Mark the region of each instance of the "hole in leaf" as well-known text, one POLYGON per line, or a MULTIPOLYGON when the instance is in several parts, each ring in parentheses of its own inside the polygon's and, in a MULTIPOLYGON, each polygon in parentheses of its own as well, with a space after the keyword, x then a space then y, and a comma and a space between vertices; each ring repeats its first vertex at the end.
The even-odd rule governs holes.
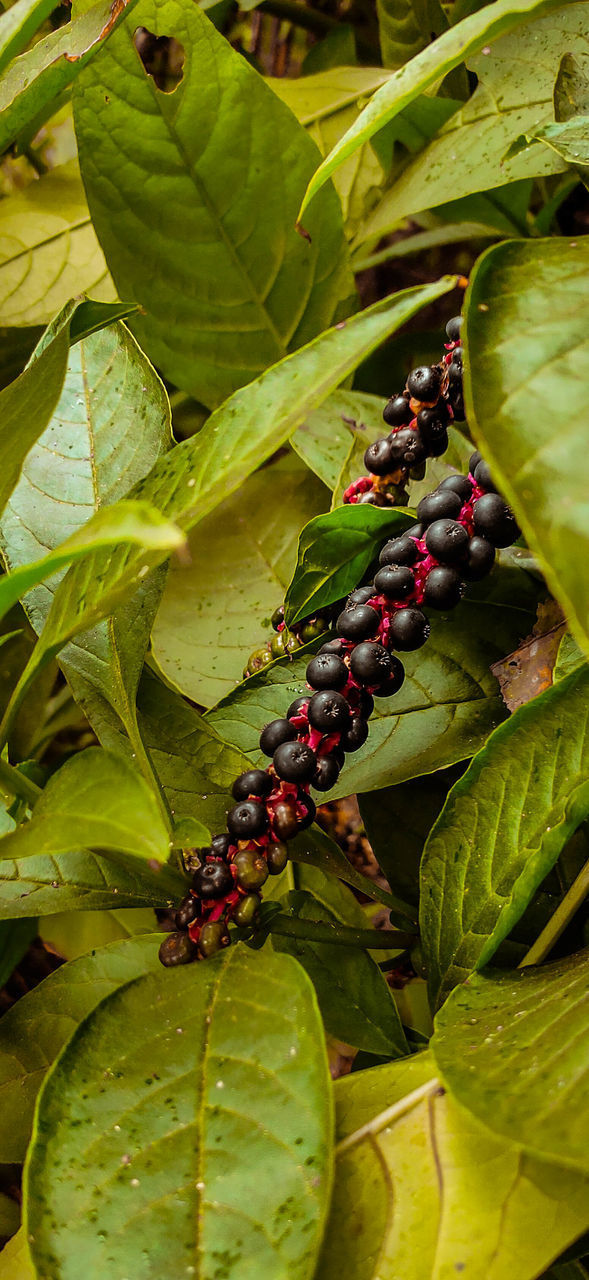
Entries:
POLYGON ((178 86, 182 79, 185 59, 185 52, 181 43, 172 36, 156 36, 146 28, 138 27, 134 34, 134 44, 145 71, 153 80, 157 88, 164 93, 172 93, 178 86))

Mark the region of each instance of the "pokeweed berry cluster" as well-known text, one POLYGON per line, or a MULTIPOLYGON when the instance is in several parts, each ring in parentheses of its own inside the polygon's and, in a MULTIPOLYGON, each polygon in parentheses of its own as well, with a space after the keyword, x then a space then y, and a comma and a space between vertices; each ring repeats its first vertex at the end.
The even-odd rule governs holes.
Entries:
POLYGON ((427 457, 441 457, 448 447, 448 426, 455 419, 464 420, 464 408, 462 374, 462 349, 460 337, 462 318, 458 316, 449 321, 446 330, 448 339, 444 356, 439 364, 417 367, 409 374, 404 391, 390 398, 383 412, 385 423, 392 428, 389 435, 376 440, 365 452, 364 463, 368 474, 351 483, 343 494, 343 501, 348 504, 367 503, 379 506, 390 506, 398 503, 398 495, 408 477, 422 479, 427 457))
POLYGON ((272 638, 251 653, 243 670, 243 678, 245 679, 259 671, 276 659, 293 654, 301 647, 318 638, 329 630, 333 610, 323 610, 288 629, 285 623, 284 606, 280 604, 271 616, 271 624, 275 633, 272 638))
MULTIPOLYGON (((403 685, 405 670, 398 654, 417 650, 427 641, 431 627, 425 609, 449 610, 459 603, 467 583, 481 579, 492 570, 497 548, 508 546, 520 534, 512 513, 495 487, 487 464, 477 451, 471 456, 468 476, 450 475, 417 505, 417 523, 382 546, 375 580, 352 591, 336 622, 336 635, 323 644, 306 668, 307 692, 293 700, 285 715, 267 724, 260 735, 260 749, 271 760, 266 769, 254 768, 242 773, 233 784, 234 805, 227 814, 227 832, 213 836, 209 847, 200 851, 201 860, 189 891, 176 912, 177 931, 165 937, 159 952, 164 965, 183 964, 214 953, 230 943, 228 923, 247 928, 254 924, 261 902, 260 894, 268 876, 282 872, 288 860, 287 842, 312 823, 317 809, 309 791, 327 792, 335 785, 347 754, 358 750, 366 740, 375 698, 393 697, 403 685)), ((434 381, 418 370, 408 380, 409 392, 416 386, 419 372, 423 394, 433 393, 434 381)), ((447 325, 453 354, 460 334, 458 318, 447 325)), ((436 382, 439 394, 447 395, 446 374, 436 382)))

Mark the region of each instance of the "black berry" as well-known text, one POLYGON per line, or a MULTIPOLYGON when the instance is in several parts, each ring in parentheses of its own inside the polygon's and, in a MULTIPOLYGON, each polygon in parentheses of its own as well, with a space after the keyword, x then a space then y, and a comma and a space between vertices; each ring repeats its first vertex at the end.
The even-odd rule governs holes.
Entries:
POLYGON ((348 728, 343 734, 341 740, 341 745, 345 752, 353 752, 359 749, 364 743, 368 736, 368 724, 360 715, 354 715, 351 720, 348 728))
POLYGON ((364 455, 364 464, 367 472, 380 476, 388 475, 394 469, 395 465, 392 447, 390 442, 387 439, 383 438, 376 441, 367 448, 364 455))
POLYGON ((248 800, 236 804, 229 812, 227 816, 227 825, 230 833, 240 840, 253 839, 262 834, 266 829, 268 822, 265 806, 258 800, 248 800))
POLYGON ((463 316, 459 315, 449 320, 446 326, 446 333, 449 341, 454 342, 459 341, 463 320, 463 316))
POLYGON ((415 585, 415 580, 413 572, 408 566, 389 564, 383 566, 375 576, 375 586, 379 593, 392 600, 403 600, 413 592, 415 585))
POLYGON ((450 490, 457 493, 464 503, 468 501, 472 494, 473 486, 468 477, 456 474, 445 477, 439 484, 438 489, 445 490, 450 490))
POLYGON ((384 646, 377 642, 365 642, 360 644, 353 650, 350 661, 352 674, 358 683, 370 686, 377 686, 389 679, 393 669, 393 662, 392 657, 384 646))
POLYGON ((231 845, 231 837, 227 834, 223 833, 212 837, 211 842, 211 852, 218 858, 227 858, 231 845))
POLYGON ((312 696, 309 703, 308 713, 309 721, 312 727, 324 733, 339 732, 347 727, 350 717, 350 711, 348 703, 341 693, 334 691, 321 691, 312 696))
POLYGON ((297 697, 290 705, 287 712, 287 719, 290 719, 301 714, 305 711, 309 698, 309 694, 297 697))
POLYGON ((418 550, 415 542, 407 533, 402 536, 389 540, 382 549, 379 556, 379 562, 381 566, 392 564, 401 565, 412 565, 416 560, 418 556, 418 550))
POLYGON ((496 547, 506 547, 515 541, 521 532, 510 509, 498 493, 489 493, 483 495, 474 505, 473 520, 476 533, 486 538, 496 547))
POLYGON ((285 781, 301 783, 310 781, 315 770, 316 760, 315 753, 307 744, 296 741, 281 744, 273 755, 273 766, 277 776, 285 781))
POLYGON ((312 825, 316 815, 316 807, 315 803, 307 793, 299 791, 299 800, 302 804, 306 812, 298 817, 298 828, 302 831, 312 825))
POLYGON ((204 900, 218 899, 225 896, 231 889, 233 885, 233 878, 227 862, 222 861, 207 862, 197 869, 193 877, 193 887, 196 893, 204 900))
POLYGON ((199 899, 189 893, 181 902, 176 912, 175 917, 177 928, 181 930, 185 930, 198 918, 201 909, 199 899))
POLYGON ((466 578, 471 581, 477 581, 483 579, 492 569, 495 558, 495 547, 486 538, 476 535, 470 541, 468 559, 461 570, 466 578))
POLYGON ((475 468, 474 475, 475 480, 478 486, 488 492, 496 492, 497 490, 492 477, 490 468, 487 462, 482 458, 477 464, 475 468))
MULTIPOLYGON (((366 719, 369 719, 374 709, 374 697, 363 687, 359 692, 358 707, 356 711, 366 719)), ((391 662, 394 662, 394 660, 391 655, 391 662)))
POLYGON ((240 775, 235 781, 232 788, 232 793, 235 800, 247 800, 250 795, 263 798, 269 795, 273 787, 272 779, 269 774, 260 769, 251 769, 240 775))
POLYGON ((437 365, 431 366, 420 366, 411 371, 407 379, 407 388, 413 398, 423 402, 435 401, 439 393, 441 382, 441 370, 437 365))
POLYGON ((418 429, 408 427, 402 429, 389 440, 393 451, 394 461, 397 466, 412 468, 425 461, 428 455, 428 451, 418 429))
POLYGON ((386 424, 392 427, 405 425, 410 421, 413 415, 407 397, 403 395, 397 395, 389 400, 383 411, 383 418, 386 424))
POLYGON ((307 667, 306 676, 308 684, 315 690, 328 689, 342 689, 347 682, 348 678, 348 669, 341 658, 334 654, 320 654, 311 659, 307 667))
POLYGON ((318 790, 323 792, 328 791, 334 786, 338 778, 340 771, 340 765, 336 757, 332 754, 322 756, 318 759, 316 768, 312 783, 313 787, 318 790))
POLYGON ((444 402, 440 401, 435 407, 425 408, 420 411, 417 416, 417 423, 423 440, 429 445, 441 439, 446 435, 449 416, 448 410, 444 402))
POLYGON ((430 632, 430 626, 424 614, 417 608, 409 607, 397 611, 392 615, 390 632, 391 640, 394 647, 401 650, 411 651, 420 648, 426 641, 430 632))
POLYGON ((170 933, 164 939, 159 948, 159 960, 166 967, 173 967, 193 962, 198 957, 198 948, 192 941, 187 933, 170 933))
POLYGON ((405 671, 402 663, 395 655, 391 655, 392 667, 392 671, 388 680, 374 690, 375 696, 380 697, 390 697, 397 693, 404 681, 405 675, 405 671))
POLYGON ((319 654, 332 653, 336 654, 339 656, 344 656, 347 651, 345 643, 341 638, 337 637, 322 645, 318 652, 319 654))
POLYGON ((417 514, 420 521, 428 525, 441 518, 449 518, 454 519, 459 515, 463 505, 460 496, 451 489, 447 488, 437 490, 421 499, 417 508, 417 514))
POLYGON ((432 568, 427 577, 424 590, 424 597, 426 605, 440 609, 450 609, 459 603, 463 593, 464 585, 456 569, 448 565, 440 565, 432 568))
POLYGON ((379 614, 369 605, 357 605, 343 611, 337 619, 336 628, 339 634, 343 637, 357 642, 368 638, 376 632, 380 622, 379 614))
POLYGON ((432 556, 444 563, 455 563, 464 559, 468 551, 469 540, 467 530, 455 520, 449 519, 440 519, 432 523, 426 532, 425 539, 427 549, 432 556))
POLYGON ((260 746, 262 751, 268 756, 273 756, 274 752, 279 745, 284 742, 293 740, 297 735, 296 727, 287 719, 276 719, 265 726, 260 736, 260 746))
MULTIPOLYGON (((356 589, 348 596, 346 604, 349 607, 357 605, 366 604, 375 595, 374 584, 370 584, 356 589)), ((319 651, 323 652, 324 650, 319 651)))
POLYGON ((469 472, 474 475, 474 472, 478 464, 482 459, 481 453, 477 450, 471 454, 469 461, 469 472))

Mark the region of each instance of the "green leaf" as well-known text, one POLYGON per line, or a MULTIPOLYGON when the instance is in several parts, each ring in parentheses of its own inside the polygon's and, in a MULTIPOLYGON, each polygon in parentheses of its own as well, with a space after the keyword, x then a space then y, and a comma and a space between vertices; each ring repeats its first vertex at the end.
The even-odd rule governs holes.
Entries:
MULTIPOLYGON (((19 1230, 21 1214, 19 1204, 10 1196, 0 1192, 0 1238, 5 1239, 14 1235, 19 1230)), ((0 1251, 0 1280, 4 1280, 4 1271, 2 1265, 3 1257, 0 1251)))
MULTIPOLYGON (((330 838, 320 827, 314 824, 310 829, 297 835, 289 844, 289 857, 298 864, 297 873, 305 866, 319 869, 329 879, 335 877, 358 890, 362 894, 395 910, 397 914, 405 917, 400 923, 403 928, 416 921, 413 913, 406 914, 407 910, 405 903, 399 901, 373 881, 355 869, 335 841, 330 838)), ((318 896, 313 882, 313 892, 318 896)), ((301 887, 307 887, 304 882, 301 887)))
POLYGON ((27 855, 22 858, 0 860, 0 920, 50 915, 64 911, 106 910, 116 907, 155 907, 168 908, 186 892, 186 879, 170 866, 155 871, 132 855, 117 854, 116 863, 111 859, 76 847, 70 852, 54 855, 27 855))
POLYGON ((301 219, 309 203, 338 166, 419 95, 463 61, 500 36, 506 34, 531 17, 540 16, 558 6, 555 0, 498 0, 492 5, 487 5, 478 13, 469 16, 446 32, 392 75, 387 84, 377 91, 356 122, 348 131, 315 173, 308 186, 299 215, 301 219))
MULTIPOLYGON (((384 196, 362 230, 363 239, 379 238, 398 225, 403 218, 481 191, 499 188, 519 180, 562 172, 566 164, 540 146, 511 157, 510 145, 521 134, 554 119, 553 90, 564 49, 584 50, 589 5, 565 5, 554 13, 521 27, 468 61, 469 69, 478 77, 475 92, 407 166, 384 196), (515 62, 518 68, 517 76, 512 75, 515 62)), ((528 234, 525 217, 515 224, 518 234, 528 234)))
POLYGON ((101 1280, 109 1269, 138 1278, 179 1272, 190 1265, 210 1275, 230 1267, 232 1280, 260 1274, 271 1280, 303 1280, 310 1274, 321 1236, 330 1193, 332 1105, 321 1024, 309 979, 292 959, 238 946, 194 970, 178 969, 139 978, 101 1002, 73 1036, 46 1081, 39 1098, 24 1195, 30 1244, 37 1271, 72 1276, 82 1254, 87 1280, 101 1280), (101 1185, 99 1201, 88 1198, 88 1185, 101 1185), (146 1009, 156 1008, 156 1021, 146 1020, 146 1009), (80 1072, 85 1077, 84 1097, 79 1090, 80 1072), (167 1228, 162 1231, 162 1200, 167 1228))
MULTIPOLYGON (((408 1048, 399 1017, 390 989, 375 960, 362 949, 273 935, 273 950, 291 955, 303 966, 313 984, 327 1033, 346 1043, 368 1052, 396 1057, 408 1053, 408 1048)), ((315 900, 313 894, 297 891, 297 919, 313 921, 337 920, 337 915, 315 900)))
POLYGON ((397 535, 412 523, 412 517, 406 512, 393 509, 379 509, 364 504, 344 506, 314 518, 302 531, 299 541, 297 565, 285 597, 285 617, 287 624, 291 625, 312 614, 318 609, 339 600, 356 587, 386 540, 397 535))
POLYGON ((0 1025, 0 1159, 4 1163, 20 1162, 24 1159, 32 1125, 35 1100, 46 1072, 78 1025, 108 994, 146 972, 158 972, 158 936, 151 935, 114 942, 93 953, 67 963, 44 979, 42 983, 24 995, 3 1015, 0 1025))
POLYGON ((170 840, 154 796, 136 770, 122 757, 98 748, 90 748, 69 758, 50 779, 36 804, 33 817, 13 832, 0 838, 0 857, 5 860, 64 853, 81 844, 115 852, 119 851, 155 863, 165 864, 169 854, 170 840))
POLYGON ((131 325, 141 344, 165 376, 210 408, 333 322, 338 305, 352 287, 340 208, 334 191, 327 191, 313 218, 310 245, 296 235, 294 225, 299 194, 319 158, 314 144, 253 68, 229 44, 192 0, 141 0, 132 17, 75 86, 74 106, 81 167, 94 225, 120 294, 140 304, 141 314, 131 325), (145 72, 132 40, 138 25, 157 35, 174 35, 185 51, 184 77, 172 95, 160 92, 145 72), (111 186, 112 175, 116 173, 116 217, 111 186))
POLYGON ((589 1159, 587 1155, 589 1075, 586 1047, 589 1024, 589 955, 587 951, 542 967, 502 973, 473 975, 469 982, 452 993, 436 1019, 432 1048, 441 1076, 457 1101, 494 1133, 515 1142, 534 1155, 588 1173, 589 1159))
POLYGON ((419 869, 426 839, 444 804, 450 787, 456 776, 456 770, 435 772, 424 778, 415 778, 398 785, 363 794, 358 797, 360 812, 372 850, 392 890, 415 909, 419 902, 419 869))
MULTIPOLYGON (((449 617, 432 618, 432 631, 426 647, 417 653, 402 655, 407 677, 402 688, 392 701, 377 699, 367 743, 349 759, 337 785, 329 794, 330 799, 394 784, 470 757, 506 714, 490 665, 512 649, 532 626, 540 587, 519 570, 499 570, 449 617)), ((223 738, 242 750, 256 765, 263 760, 257 743, 260 730, 270 719, 283 715, 291 700, 305 692, 305 659, 279 663, 249 679, 205 716, 223 738)))
POLYGON ((39 932, 41 937, 55 952, 70 962, 111 943, 141 935, 154 933, 158 926, 154 910, 150 908, 132 908, 119 910, 85 911, 57 913, 39 922, 39 932))
POLYGON ((29 51, 14 59, 0 80, 0 150, 4 150, 29 125, 68 87, 116 27, 126 12, 134 7, 135 0, 123 0, 114 12, 110 0, 101 0, 85 13, 39 40, 29 51))
MULTIPOLYGON (((102 301, 112 302, 117 296, 91 223, 77 164, 72 160, 43 176, 22 191, 0 202, 0 297, 3 325, 10 326, 46 324, 72 296, 89 292, 102 301)), ((17 4, 0 20, 0 32, 4 21, 24 0, 17 0, 17 4)))
POLYGON ((577 241, 555 240, 502 244, 484 254, 476 267, 468 293, 466 329, 466 393, 469 422, 500 487, 516 513, 530 547, 539 560, 552 592, 561 604, 578 644, 589 654, 589 520, 586 498, 589 481, 589 462, 583 429, 589 361, 584 298, 589 278, 589 244, 582 237, 577 241), (544 412, 547 396, 553 408, 548 418, 544 412), (530 314, 536 317, 532 331, 529 322, 530 314))
POLYGON ((52 12, 54 7, 54 0, 17 0, 0 15, 0 72, 4 71, 11 60, 26 48, 36 31, 52 12))
MULTIPOLYGON (((81 559, 96 548, 115 546, 127 543, 149 549, 177 549, 185 546, 185 539, 180 530, 146 502, 131 500, 117 504, 115 508, 103 507, 73 534, 42 559, 26 563, 0 578, 0 618, 4 617, 14 604, 33 589, 60 570, 81 559)), ((0 528, 0 537, 11 548, 5 559, 15 561, 19 551, 22 557, 22 542, 14 556, 10 554, 14 549, 16 517, 20 496, 17 491, 16 500, 11 504, 0 528)), ((30 609, 33 617, 37 623, 43 609, 30 609)), ((31 545, 34 535, 27 529, 31 545)))
POLYGON ((557 682, 570 674, 586 662, 585 656, 570 633, 566 632, 561 641, 559 646, 556 664, 553 671, 553 683, 557 682))
MULTIPOLYGON (((135 486, 130 495, 151 503, 187 532, 243 483, 244 479, 281 445, 309 414, 374 348, 422 306, 452 289, 453 277, 447 277, 433 284, 408 290, 388 298, 329 331, 261 376, 257 381, 235 393, 226 404, 211 416, 196 438, 185 441, 155 465, 146 480, 135 486)), ((38 669, 75 636, 110 613, 164 557, 153 552, 136 555, 129 550, 97 553, 71 569, 57 590, 37 649, 14 694, 11 716, 38 669)))
POLYGON ((539 885, 554 865, 567 840, 589 811, 589 784, 586 779, 589 762, 589 669, 582 668, 518 709, 505 724, 498 728, 453 788, 426 844, 421 871, 421 930, 432 1001, 436 1005, 474 969, 486 964, 523 914, 539 885))
POLYGON ((588 1226, 588 1179, 556 1163, 535 1159, 504 1138, 493 1135, 436 1086, 435 1067, 428 1052, 401 1062, 355 1073, 336 1082, 337 1131, 336 1174, 330 1216, 316 1277, 321 1280, 333 1280, 345 1273, 359 1280, 401 1276, 406 1280, 440 1280, 464 1273, 472 1280, 533 1280, 588 1226))
POLYGON ((534 140, 544 144, 553 151, 569 166, 584 173, 589 167, 589 120, 587 116, 573 118, 563 123, 550 123, 526 135, 530 140, 534 140))
POLYGON ((340 389, 328 397, 321 406, 313 411, 293 435, 290 442, 292 446, 306 464, 331 490, 335 488, 355 438, 364 443, 364 448, 383 434, 383 399, 378 396, 340 389))
POLYGON ((21 1228, 12 1239, 8 1242, 0 1253, 0 1274, 1 1280, 36 1280, 25 1236, 24 1230, 21 1228))
POLYGON ((384 65, 396 71, 423 49, 435 38, 448 28, 449 22, 438 0, 390 0, 377 0, 377 9, 381 52, 384 65))
POLYGON ((326 508, 330 499, 326 490, 291 453, 251 476, 243 486, 195 529, 188 543, 190 562, 177 562, 170 570, 152 633, 153 654, 165 677, 193 701, 210 707, 239 682, 247 655, 264 642, 270 616, 282 600, 295 563, 296 543, 301 528, 317 511, 326 508))
POLYGON ((0 923, 0 989, 4 986, 28 949, 30 942, 34 939, 38 932, 36 919, 23 919, 19 921, 8 921, 0 923))

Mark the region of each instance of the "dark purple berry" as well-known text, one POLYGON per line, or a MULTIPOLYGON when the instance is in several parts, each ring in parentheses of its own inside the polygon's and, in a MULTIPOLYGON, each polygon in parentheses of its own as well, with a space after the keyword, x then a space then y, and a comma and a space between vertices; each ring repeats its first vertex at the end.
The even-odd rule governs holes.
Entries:
POLYGON ((374 634, 378 627, 380 622, 379 614, 370 606, 364 604, 345 609, 337 619, 336 628, 339 634, 344 638, 358 642, 368 638, 374 634))
POLYGON ((431 366, 420 366, 411 371, 407 379, 407 388, 414 399, 428 403, 436 400, 440 389, 442 374, 440 368, 436 365, 431 366))
POLYGON ((428 451, 418 429, 408 427, 402 429, 390 439, 395 464, 400 467, 414 468, 424 461, 428 455, 428 451))
POLYGON ((305 792, 299 791, 298 797, 299 801, 304 807, 306 811, 303 815, 302 811, 298 819, 298 829, 301 831, 306 829, 313 824, 316 814, 316 807, 315 803, 309 795, 305 792))
POLYGON ((348 703, 341 693, 334 691, 320 691, 310 698, 308 711, 309 723, 316 729, 325 734, 340 731, 347 727, 350 717, 350 711, 348 703))
POLYGON ((312 784, 315 789, 323 792, 331 790, 338 778, 340 771, 340 765, 334 754, 331 753, 318 758, 314 776, 312 780, 312 784))
POLYGON ((420 648, 426 641, 430 632, 430 625, 424 614, 417 608, 409 607, 395 612, 391 619, 390 635, 393 646, 401 650, 411 651, 420 648))
POLYGON ((388 505, 385 496, 377 491, 373 490, 361 494, 357 501, 357 505, 373 505, 377 507, 382 507, 388 505))
POLYGON ((507 547, 518 538, 520 531, 512 512, 501 496, 496 493, 486 493, 474 503, 473 520, 476 533, 487 539, 496 547, 507 547))
POLYGON ((335 654, 319 654, 310 660, 306 672, 307 683, 315 690, 328 689, 342 689, 348 681, 348 670, 343 660, 335 654))
POLYGON ((379 562, 381 566, 392 564, 399 565, 412 565, 416 560, 419 554, 415 541, 408 534, 404 534, 399 537, 389 540, 383 547, 379 556, 379 562))
POLYGON ((198 868, 193 877, 193 888, 200 898, 207 900, 222 898, 233 888, 233 878, 228 864, 222 860, 213 862, 206 862, 198 868))
POLYGON ((466 556, 468 552, 469 537, 466 529, 456 521, 447 518, 437 520, 429 526, 426 532, 425 539, 427 549, 430 554, 438 560, 444 563, 456 563, 462 561, 466 556))
POLYGON ((429 444, 429 453, 432 458, 437 458, 442 456, 448 448, 449 444, 449 440, 447 431, 435 440, 432 440, 429 444))
POLYGON ((393 669, 393 661, 392 657, 384 646, 377 642, 362 642, 352 652, 350 662, 352 674, 359 684, 370 686, 379 686, 389 678, 393 669))
POLYGON ((260 736, 260 748, 267 756, 271 757, 278 746, 285 741, 290 741, 297 737, 297 731, 295 726, 287 719, 276 719, 265 726, 260 736))
POLYGON ((423 439, 428 446, 446 436, 449 417, 448 409, 444 402, 440 401, 436 406, 422 409, 417 416, 417 423, 423 439))
MULTIPOLYGON (((364 718, 368 720, 372 714, 374 707, 374 698, 364 687, 359 691, 358 712, 364 718)), ((391 655, 391 660, 393 663, 394 660, 391 655)))
POLYGON ((181 902, 175 914, 175 919, 176 925, 179 930, 187 930, 189 926, 199 917, 201 909, 199 899, 189 893, 181 902))
POLYGON ((387 564, 382 567, 375 576, 375 586, 379 593, 392 600, 401 600, 411 595, 415 587, 415 580, 413 572, 408 566, 391 564, 387 564))
POLYGON ((478 486, 488 492, 497 492, 497 488, 494 482, 491 474, 491 470, 487 462, 482 458, 475 467, 474 478, 478 486))
POLYGON ((309 698, 309 694, 297 697, 291 704, 288 709, 286 718, 290 720, 296 716, 303 714, 306 709, 309 698))
POLYGON ((198 947, 190 938, 187 933, 170 933, 163 940, 159 949, 159 960, 166 968, 191 963, 198 958, 198 947))
POLYGON ((273 787, 273 781, 269 774, 260 769, 251 769, 240 775, 233 784, 232 793, 235 800, 246 800, 250 795, 263 798, 269 795, 273 787))
POLYGON ((495 559, 495 547, 486 538, 476 535, 470 539, 468 558, 464 566, 461 566, 461 572, 470 581, 477 581, 483 579, 492 569, 495 559))
POLYGON ((273 755, 273 766, 277 776, 287 782, 300 783, 309 782, 314 774, 316 763, 316 756, 312 749, 303 742, 294 741, 281 744, 273 755))
POLYGON ((281 842, 289 840, 301 829, 294 801, 287 799, 276 804, 273 814, 272 823, 273 832, 277 840, 281 842))
POLYGON ((446 333, 449 341, 454 342, 459 341, 463 320, 463 316, 459 315, 449 320, 446 326, 446 333))
POLYGON ((389 400, 383 411, 383 418, 386 424, 392 427, 405 425, 410 421, 413 416, 407 396, 402 395, 397 395, 389 400))
POLYGON ((458 494, 451 489, 446 488, 437 490, 421 499, 417 508, 417 514, 420 521, 427 525, 431 524, 438 519, 447 518, 455 519, 460 513, 462 508, 462 501, 458 494))
POLYGON ((440 565, 432 568, 427 577, 424 590, 424 601, 426 605, 440 609, 449 609, 455 607, 461 599, 464 589, 464 585, 457 570, 448 565, 440 565))
POLYGON ((465 476, 456 474, 445 477, 440 483, 438 487, 439 490, 450 490, 456 493, 462 499, 463 503, 468 501, 471 496, 473 488, 472 482, 465 476))
POLYGON ((370 584, 356 589, 348 596, 346 603, 346 607, 365 604, 375 595, 374 584, 370 584))
POLYGON ((469 471, 473 476, 477 465, 482 459, 481 453, 477 450, 471 454, 469 461, 469 471))
POLYGON ((346 753, 351 753, 361 748, 368 736, 368 724, 360 715, 354 715, 351 720, 349 726, 342 736, 341 741, 341 745, 346 753))
POLYGON ((374 693, 376 697, 390 697, 397 693, 403 684, 405 676, 405 671, 402 663, 395 655, 391 655, 392 665, 392 673, 387 681, 375 688, 374 693))
POLYGON ((288 852, 285 844, 279 842, 275 842, 269 844, 266 848, 266 861, 270 875, 275 875, 280 874, 287 864, 288 858, 288 852))
POLYGON ((369 473, 381 476, 386 475, 393 471, 395 466, 392 447, 388 439, 382 438, 369 445, 364 454, 364 466, 369 473))
POLYGON ((218 858, 227 858, 232 843, 231 838, 228 834, 224 833, 213 836, 211 840, 211 853, 218 858))
POLYGON ((339 656, 344 656, 347 651, 344 641, 341 638, 337 637, 322 645, 318 652, 320 655, 328 653, 335 654, 339 656))
POLYGON ((230 833, 238 840, 254 839, 266 830, 268 823, 267 813, 264 804, 257 800, 248 800, 236 804, 229 812, 227 816, 227 825, 230 833))

